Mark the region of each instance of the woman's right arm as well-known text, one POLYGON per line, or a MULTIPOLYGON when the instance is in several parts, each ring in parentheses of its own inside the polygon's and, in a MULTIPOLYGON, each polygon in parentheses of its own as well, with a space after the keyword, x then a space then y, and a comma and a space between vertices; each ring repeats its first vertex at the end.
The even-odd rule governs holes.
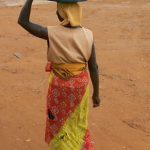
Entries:
POLYGON ((30 22, 30 16, 32 4, 33 0, 26 0, 26 2, 23 7, 20 14, 18 21, 18 22, 22 27, 33 35, 43 39, 48 40, 48 32, 47 28, 34 23, 30 22))
POLYGON ((93 97, 92 95, 93 103, 93 107, 98 107, 100 104, 99 89, 99 71, 98 66, 96 61, 96 57, 95 48, 94 44, 93 44, 91 57, 90 58, 88 62, 88 65, 91 79, 93 86, 93 97))

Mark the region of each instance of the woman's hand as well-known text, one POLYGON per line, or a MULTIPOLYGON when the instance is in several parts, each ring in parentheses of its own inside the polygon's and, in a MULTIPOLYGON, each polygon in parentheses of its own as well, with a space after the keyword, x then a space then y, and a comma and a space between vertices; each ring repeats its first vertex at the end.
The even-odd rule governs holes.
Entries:
POLYGON ((98 97, 100 96, 94 96, 94 94, 92 98, 93 100, 93 107, 99 107, 101 102, 100 98, 98 97))

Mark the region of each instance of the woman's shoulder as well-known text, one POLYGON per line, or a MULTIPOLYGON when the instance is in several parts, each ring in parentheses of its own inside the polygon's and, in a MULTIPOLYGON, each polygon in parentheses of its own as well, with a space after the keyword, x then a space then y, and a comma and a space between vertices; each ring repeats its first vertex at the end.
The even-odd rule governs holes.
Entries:
POLYGON ((52 30, 57 29, 60 27, 58 25, 52 26, 48 25, 47 28, 48 30, 52 30))
POLYGON ((83 26, 82 28, 83 28, 88 31, 92 32, 92 29, 91 29, 87 27, 83 26))
POLYGON ((61 34, 59 33, 63 31, 61 27, 58 25, 54 25, 56 26, 47 26, 48 34, 50 35, 57 34, 61 34))
POLYGON ((91 29, 84 27, 82 27, 85 32, 90 35, 93 36, 93 31, 91 29))
POLYGON ((93 31, 91 29, 84 27, 82 27, 86 35, 92 39, 93 39, 93 31))

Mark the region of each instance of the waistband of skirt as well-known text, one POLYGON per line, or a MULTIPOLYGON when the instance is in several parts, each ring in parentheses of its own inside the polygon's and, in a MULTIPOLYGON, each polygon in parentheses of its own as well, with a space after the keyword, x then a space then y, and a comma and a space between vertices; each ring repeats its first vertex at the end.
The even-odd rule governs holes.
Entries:
POLYGON ((53 71, 55 75, 59 76, 59 77, 64 79, 68 79, 77 75, 86 70, 87 66, 87 64, 85 63, 72 63, 68 64, 70 63, 60 64, 52 63, 48 63, 48 69, 51 71, 53 71))

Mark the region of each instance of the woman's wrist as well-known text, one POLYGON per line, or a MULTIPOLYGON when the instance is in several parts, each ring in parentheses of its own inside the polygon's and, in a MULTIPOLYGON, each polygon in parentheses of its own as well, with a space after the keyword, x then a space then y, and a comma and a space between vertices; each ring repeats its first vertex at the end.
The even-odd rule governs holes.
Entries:
POLYGON ((99 98, 99 93, 93 93, 93 98, 99 98))
POLYGON ((97 92, 95 95, 94 93, 92 98, 93 102, 93 107, 96 107, 100 106, 101 101, 100 100, 99 94, 97 92))

